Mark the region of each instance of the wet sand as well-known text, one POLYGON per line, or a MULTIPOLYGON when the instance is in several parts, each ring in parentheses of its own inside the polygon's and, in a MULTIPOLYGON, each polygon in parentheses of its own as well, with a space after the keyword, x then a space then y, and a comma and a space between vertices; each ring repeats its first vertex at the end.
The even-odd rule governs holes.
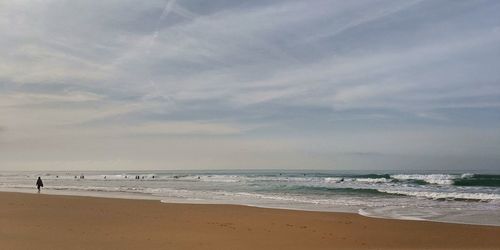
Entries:
POLYGON ((500 227, 466 225, 430 222, 367 218, 356 214, 324 212, 313 212, 260 208, 232 205, 167 204, 149 200, 135 200, 14 193, 0 192, 0 249, 183 249, 500 249, 500 227))

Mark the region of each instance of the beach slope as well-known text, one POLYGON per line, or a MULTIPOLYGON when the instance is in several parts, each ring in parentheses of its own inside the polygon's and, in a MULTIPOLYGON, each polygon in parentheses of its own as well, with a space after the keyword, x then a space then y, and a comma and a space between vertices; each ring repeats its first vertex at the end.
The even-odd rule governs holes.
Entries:
POLYGON ((231 205, 212 205, 166 204, 155 201, 100 198, 12 193, 0 193, 0 249, 172 249, 500 249, 500 227, 451 224, 443 223, 368 218, 355 214, 323 212, 310 212, 259 208, 231 205))

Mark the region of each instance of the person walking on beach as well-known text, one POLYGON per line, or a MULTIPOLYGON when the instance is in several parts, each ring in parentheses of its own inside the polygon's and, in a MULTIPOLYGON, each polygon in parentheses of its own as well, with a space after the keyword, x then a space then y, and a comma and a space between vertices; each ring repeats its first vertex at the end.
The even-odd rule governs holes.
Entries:
POLYGON ((38 191, 39 194, 41 190, 41 187, 43 187, 43 183, 40 177, 38 177, 36 184, 38 191))

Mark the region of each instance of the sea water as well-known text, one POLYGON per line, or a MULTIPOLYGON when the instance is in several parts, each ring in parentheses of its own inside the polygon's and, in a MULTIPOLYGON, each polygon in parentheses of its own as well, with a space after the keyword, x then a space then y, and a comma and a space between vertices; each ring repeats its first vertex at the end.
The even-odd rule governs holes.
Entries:
POLYGON ((236 204, 265 207, 320 211, 355 212, 365 216, 386 218, 436 221, 500 226, 500 175, 489 173, 460 172, 452 173, 425 173, 326 171, 148 171, 82 172, 0 172, 0 191, 35 192, 35 182, 38 175, 43 179, 45 186, 42 192, 53 194, 63 194, 123 198, 154 199, 166 202, 236 204))

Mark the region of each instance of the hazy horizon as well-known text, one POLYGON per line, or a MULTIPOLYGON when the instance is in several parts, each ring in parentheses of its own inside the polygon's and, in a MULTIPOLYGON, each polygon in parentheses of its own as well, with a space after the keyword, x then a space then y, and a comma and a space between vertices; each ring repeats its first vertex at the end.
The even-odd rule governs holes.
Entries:
POLYGON ((0 3, 0 170, 61 170, 65 171, 102 170, 306 169, 313 170, 457 170, 500 171, 500 7, 500 1, 368 0, 346 1, 240 1, 218 0, 211 1, 55 0, 38 1, 8 0, 0 3))

